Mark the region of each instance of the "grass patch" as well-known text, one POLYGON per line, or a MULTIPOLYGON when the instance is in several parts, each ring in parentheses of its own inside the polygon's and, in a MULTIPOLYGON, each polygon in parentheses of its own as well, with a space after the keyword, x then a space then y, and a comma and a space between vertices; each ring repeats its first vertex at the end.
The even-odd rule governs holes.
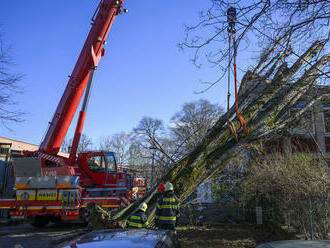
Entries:
POLYGON ((268 230, 264 228, 255 228, 255 226, 246 224, 240 225, 220 224, 218 225, 194 226, 179 226, 177 229, 177 235, 181 243, 182 247, 197 248, 213 247, 232 248, 254 248, 258 244, 270 241, 278 240, 297 239, 296 235, 282 230, 268 230))

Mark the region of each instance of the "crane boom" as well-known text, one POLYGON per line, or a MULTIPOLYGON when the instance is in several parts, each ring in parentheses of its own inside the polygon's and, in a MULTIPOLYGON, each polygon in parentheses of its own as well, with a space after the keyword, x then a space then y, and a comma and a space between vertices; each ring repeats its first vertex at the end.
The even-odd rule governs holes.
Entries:
MULTIPOLYGON (((101 58, 104 54, 104 45, 114 20, 116 16, 121 12, 121 8, 124 0, 102 0, 94 14, 92 20, 92 26, 72 73, 70 77, 65 90, 55 112, 46 134, 40 146, 39 150, 51 155, 56 155, 59 151, 78 106, 86 87, 90 77, 91 71, 96 69, 101 58)), ((82 126, 83 122, 78 125, 82 126)))

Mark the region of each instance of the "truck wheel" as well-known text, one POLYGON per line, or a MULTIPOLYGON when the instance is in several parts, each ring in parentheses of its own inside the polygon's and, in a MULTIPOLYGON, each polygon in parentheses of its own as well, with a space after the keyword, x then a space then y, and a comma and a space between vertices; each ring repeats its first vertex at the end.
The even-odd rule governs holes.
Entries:
POLYGON ((49 220, 47 217, 43 216, 35 216, 35 217, 32 223, 31 224, 31 225, 39 228, 44 227, 48 224, 49 220))

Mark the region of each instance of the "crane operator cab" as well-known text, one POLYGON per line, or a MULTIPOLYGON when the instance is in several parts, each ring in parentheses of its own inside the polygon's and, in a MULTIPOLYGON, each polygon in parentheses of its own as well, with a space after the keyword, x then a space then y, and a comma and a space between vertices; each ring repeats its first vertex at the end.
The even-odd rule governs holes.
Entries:
POLYGON ((80 174, 80 179, 85 182, 86 186, 109 186, 117 184, 117 166, 115 156, 113 152, 85 152, 79 154, 77 162, 79 167, 78 170, 80 174))
POLYGON ((89 195, 94 197, 99 196, 126 196, 126 194, 132 190, 134 177, 129 177, 128 173, 118 171, 115 155, 113 152, 87 152, 79 154, 77 162, 78 168, 76 169, 79 174, 82 186, 85 187, 89 195))

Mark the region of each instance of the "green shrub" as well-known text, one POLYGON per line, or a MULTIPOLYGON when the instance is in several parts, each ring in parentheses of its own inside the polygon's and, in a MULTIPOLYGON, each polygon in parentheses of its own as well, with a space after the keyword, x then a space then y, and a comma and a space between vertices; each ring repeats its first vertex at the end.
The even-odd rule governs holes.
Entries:
POLYGON ((329 170, 318 163, 311 154, 303 153, 297 153, 290 156, 286 156, 279 154, 273 154, 264 156, 253 161, 246 177, 240 187, 240 202, 245 204, 253 216, 255 206, 262 206, 266 220, 281 224, 288 225, 305 234, 306 238, 312 238, 328 239, 328 233, 330 233, 330 214, 329 210, 330 196, 330 181, 329 170))

